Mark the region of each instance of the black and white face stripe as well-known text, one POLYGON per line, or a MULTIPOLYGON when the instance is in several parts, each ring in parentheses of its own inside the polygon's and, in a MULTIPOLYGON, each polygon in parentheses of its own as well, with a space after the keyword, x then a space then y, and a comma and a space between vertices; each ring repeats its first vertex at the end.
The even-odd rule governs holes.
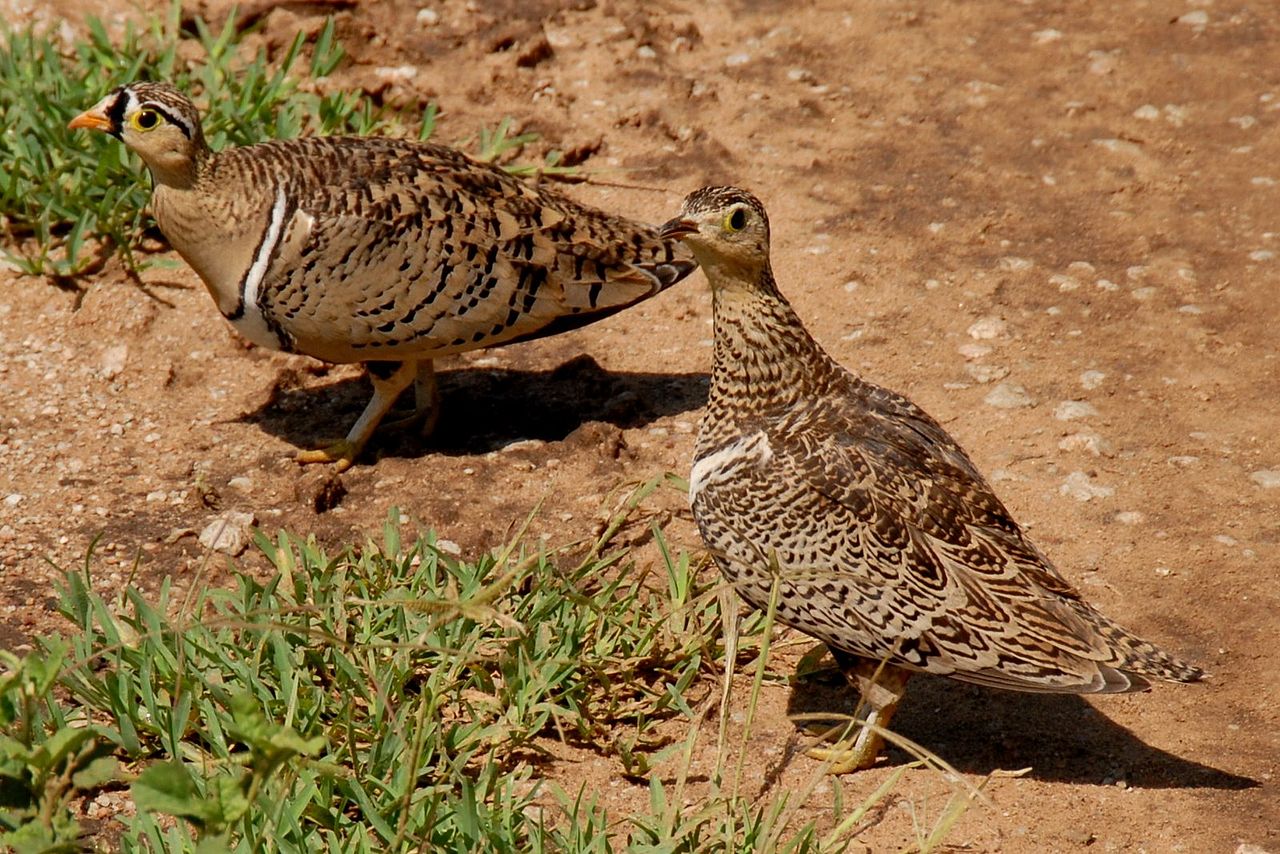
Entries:
POLYGON ((187 139, 193 139, 196 130, 180 108, 181 104, 169 103, 165 98, 166 90, 153 84, 140 83, 118 87, 115 91, 117 95, 107 110, 107 116, 111 123, 111 133, 118 137, 124 126, 125 118, 144 108, 153 110, 181 131, 187 139))

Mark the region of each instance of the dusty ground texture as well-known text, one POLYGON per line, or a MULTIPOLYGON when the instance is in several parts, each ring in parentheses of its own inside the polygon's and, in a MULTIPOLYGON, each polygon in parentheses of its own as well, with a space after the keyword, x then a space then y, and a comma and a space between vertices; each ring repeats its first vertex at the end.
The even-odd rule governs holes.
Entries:
MULTIPOLYGON (((895 728, 942 754, 976 782, 994 769, 1032 768, 1025 778, 990 783, 991 806, 972 809, 947 841, 968 850, 1280 851, 1280 664, 1280 436, 1276 429, 1280 166, 1280 8, 1235 0, 1068 2, 837 0, 801 3, 445 2, 437 3, 261 4, 264 40, 278 42, 335 7, 352 60, 333 83, 368 88, 402 105, 438 99, 448 139, 511 114, 553 146, 581 149, 600 184, 571 189, 578 198, 656 222, 673 215, 684 192, 711 181, 750 186, 770 206, 778 280, 818 338, 848 367, 911 396, 949 427, 1041 545, 1104 612, 1207 667, 1213 681, 1112 698, 1028 697, 918 678, 895 728)), ((559 542, 589 534, 615 486, 687 468, 710 362, 710 304, 701 274, 658 298, 586 331, 443 363, 444 416, 433 440, 389 437, 340 480, 347 493, 332 511, 314 509, 322 473, 295 466, 291 453, 345 430, 368 393, 357 371, 249 348, 234 337, 189 270, 149 272, 152 297, 115 274, 84 282, 78 293, 0 273, 0 642, 10 646, 57 623, 49 611, 52 581, 101 534, 94 575, 120 585, 141 555, 140 584, 224 577, 227 558, 210 556, 194 537, 217 512, 234 511, 333 543, 364 539, 395 505, 472 554, 498 543, 541 501, 533 530, 559 542)), ((787 712, 849 708, 847 693, 806 686, 768 690, 747 767, 760 785, 798 787, 813 774, 787 712)), ((937 809, 947 788, 934 774, 912 771, 864 841, 874 851, 911 845, 913 813, 937 809)), ((596 781, 607 805, 622 808, 647 796, 609 761, 587 755, 563 770, 596 781)), ((682 497, 669 490, 651 500, 679 544, 697 547, 682 497)), ((873 790, 905 757, 891 752, 888 765, 845 779, 846 798, 873 790)), ((825 784, 809 805, 815 814, 829 805, 825 784)), ((217 19, 226 7, 213 1, 199 9, 217 19)))

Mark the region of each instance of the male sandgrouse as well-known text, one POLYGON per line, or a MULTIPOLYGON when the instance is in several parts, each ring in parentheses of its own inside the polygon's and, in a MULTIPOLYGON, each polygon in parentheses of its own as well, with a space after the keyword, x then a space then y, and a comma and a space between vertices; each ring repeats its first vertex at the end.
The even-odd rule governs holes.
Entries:
MULTIPOLYGON (((767 608, 776 582, 776 619, 827 643, 846 678, 864 694, 870 722, 884 728, 898 705, 910 670, 928 672, 989 686, 1025 691, 1085 693, 1133 691, 1147 686, 1141 675, 1182 682, 1196 681, 1203 672, 1129 633, 1096 611, 1027 538, 962 449, 930 416, 904 397, 859 379, 826 355, 777 288, 769 260, 769 224, 762 203, 742 189, 712 186, 688 195, 679 216, 662 226, 663 236, 682 239, 691 249, 713 288, 714 363, 709 400, 697 440, 689 487, 695 520, 723 574, 752 606, 767 608)), ((881 738, 864 726, 837 770, 853 770, 875 762, 881 738)))
POLYGON ((659 237, 656 229, 592 209, 443 146, 386 138, 325 137, 272 141, 213 153, 205 142, 197 109, 186 96, 168 84, 141 82, 119 87, 69 124, 111 133, 141 157, 153 178, 152 211, 162 234, 203 280, 221 312, 243 336, 258 345, 340 363, 365 362, 375 393, 345 439, 324 450, 298 454, 300 462, 337 461, 339 472, 350 465, 401 392, 415 381, 419 414, 432 423, 437 406, 432 358, 552 334, 599 319, 666 289, 695 269, 687 250, 659 237))

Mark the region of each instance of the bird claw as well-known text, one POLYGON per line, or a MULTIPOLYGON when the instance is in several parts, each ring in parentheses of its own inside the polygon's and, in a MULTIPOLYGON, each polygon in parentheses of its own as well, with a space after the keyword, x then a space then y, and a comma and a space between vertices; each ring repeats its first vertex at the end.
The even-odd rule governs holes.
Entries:
POLYGON ((341 439, 320 449, 304 451, 299 451, 294 459, 300 464, 325 463, 336 463, 334 474, 340 474, 351 467, 360 449, 346 439, 341 439))
POLYGON ((882 738, 869 727, 859 725, 857 734, 851 738, 844 738, 833 741, 830 746, 812 747, 805 752, 808 757, 829 764, 826 772, 833 775, 841 775, 868 768, 876 764, 883 742, 882 738))

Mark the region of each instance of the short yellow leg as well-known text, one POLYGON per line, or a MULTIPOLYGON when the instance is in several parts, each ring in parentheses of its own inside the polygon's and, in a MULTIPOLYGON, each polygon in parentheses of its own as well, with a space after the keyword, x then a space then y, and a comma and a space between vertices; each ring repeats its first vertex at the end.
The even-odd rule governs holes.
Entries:
POLYGON ((405 430, 416 427, 423 437, 428 437, 433 431, 439 418, 440 397, 432 360, 424 359, 417 362, 416 375, 414 380, 415 408, 409 415, 384 423, 384 429, 405 430))
POLYGON ((810 757, 831 763, 828 773, 843 774, 870 767, 875 763, 883 745, 883 738, 873 727, 887 728, 903 697, 910 672, 894 666, 842 653, 836 653, 837 661, 848 682, 858 689, 868 710, 864 721, 871 726, 860 726, 852 739, 841 741, 830 747, 814 748, 807 752, 810 757))
POLYGON ((399 363, 372 362, 367 365, 374 390, 372 398, 345 438, 318 450, 299 452, 296 456, 298 463, 335 463, 335 473, 341 473, 349 468, 362 451, 380 422, 401 394, 414 380, 418 372, 418 363, 413 360, 399 363))

